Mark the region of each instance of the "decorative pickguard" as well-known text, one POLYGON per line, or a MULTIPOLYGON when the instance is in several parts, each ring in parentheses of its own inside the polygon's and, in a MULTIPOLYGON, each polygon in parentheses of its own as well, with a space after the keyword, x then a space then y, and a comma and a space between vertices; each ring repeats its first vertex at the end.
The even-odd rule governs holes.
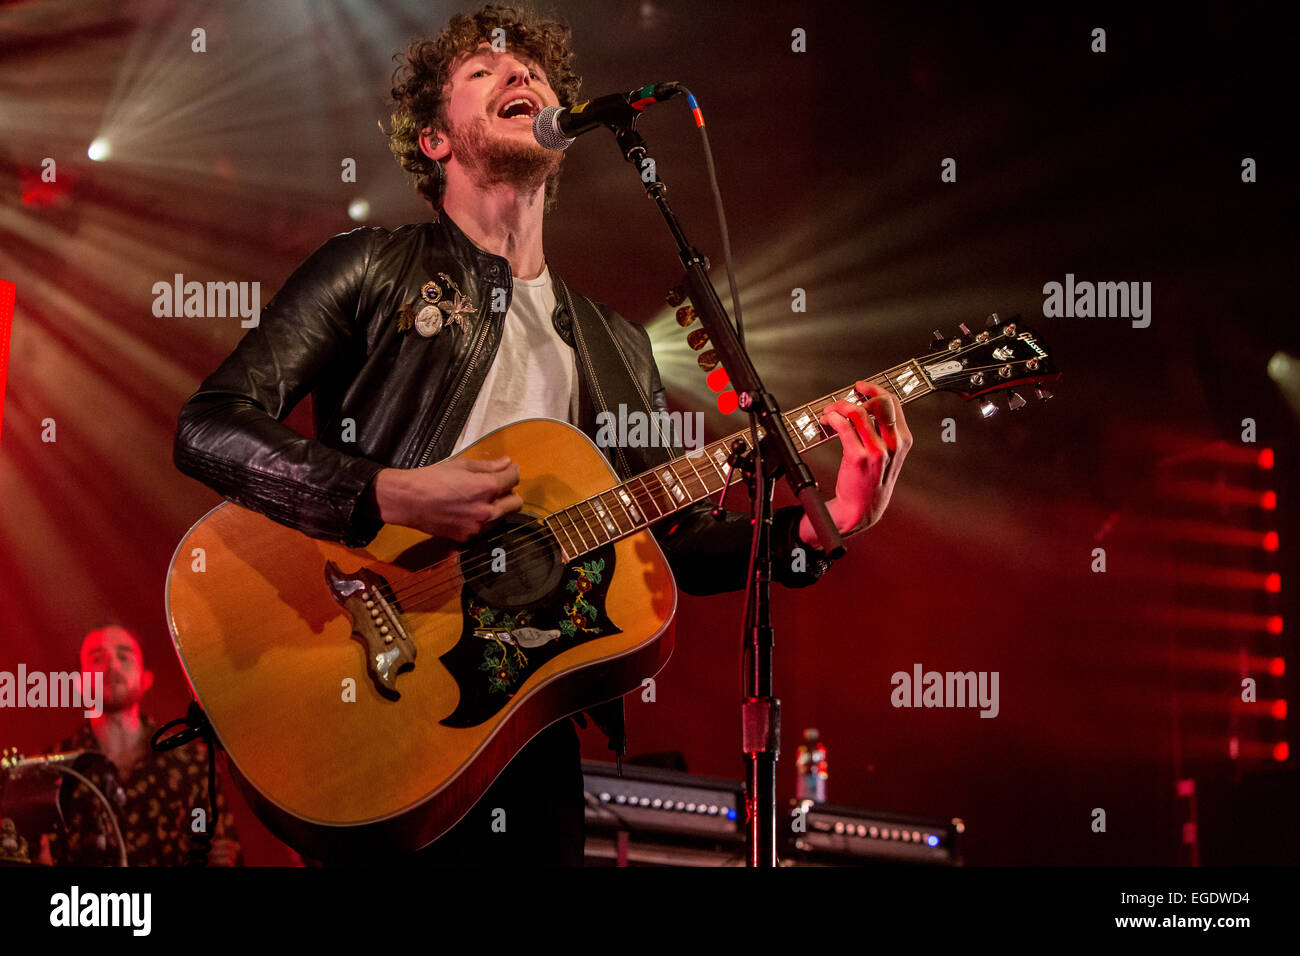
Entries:
POLYGON ((463 629, 457 644, 439 658, 460 687, 460 700, 454 712, 440 722, 448 727, 472 727, 496 715, 535 671, 567 649, 597 638, 622 632, 605 613, 606 596, 615 568, 614 547, 607 545, 566 566, 559 585, 543 598, 523 608, 504 609, 491 606, 464 586, 461 593, 463 629))

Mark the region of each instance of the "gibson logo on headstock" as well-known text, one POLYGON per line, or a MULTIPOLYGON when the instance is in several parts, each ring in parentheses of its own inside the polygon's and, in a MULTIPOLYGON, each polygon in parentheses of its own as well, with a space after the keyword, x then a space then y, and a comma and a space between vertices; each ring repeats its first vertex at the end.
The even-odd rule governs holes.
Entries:
POLYGON ((1046 352, 1036 343, 1032 333, 1022 332, 1016 337, 1023 341, 1031 347, 1036 352, 1038 356, 1045 359, 1048 357, 1046 352))

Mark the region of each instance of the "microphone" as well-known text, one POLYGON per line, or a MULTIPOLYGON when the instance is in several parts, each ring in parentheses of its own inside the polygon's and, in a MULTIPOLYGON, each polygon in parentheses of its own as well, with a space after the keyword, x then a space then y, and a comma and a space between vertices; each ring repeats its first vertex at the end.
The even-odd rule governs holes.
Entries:
POLYGON ((533 128, 534 135, 539 144, 548 149, 562 151, 572 144, 579 135, 602 125, 627 125, 651 105, 668 99, 680 92, 679 84, 675 80, 656 84, 651 84, 625 94, 612 94, 587 101, 568 108, 553 106, 544 108, 534 119, 533 128))

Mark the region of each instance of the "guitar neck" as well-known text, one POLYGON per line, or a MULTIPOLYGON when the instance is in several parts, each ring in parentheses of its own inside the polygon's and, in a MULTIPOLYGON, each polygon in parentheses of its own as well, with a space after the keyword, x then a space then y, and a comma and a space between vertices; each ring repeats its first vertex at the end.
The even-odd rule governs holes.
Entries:
MULTIPOLYGON (((733 444, 739 441, 747 450, 751 440, 747 428, 636 476, 608 490, 556 512, 543 519, 560 544, 566 561, 571 561, 599 547, 642 530, 695 503, 717 495, 728 481, 728 462, 733 444)), ((837 436, 837 432, 822 425, 819 420, 826 407, 839 400, 861 402, 852 385, 785 412, 783 418, 798 451, 805 451, 837 436)), ((890 390, 904 404, 935 390, 915 359, 870 377, 869 381, 890 390)), ((669 444, 655 420, 650 423, 664 445, 669 444)))

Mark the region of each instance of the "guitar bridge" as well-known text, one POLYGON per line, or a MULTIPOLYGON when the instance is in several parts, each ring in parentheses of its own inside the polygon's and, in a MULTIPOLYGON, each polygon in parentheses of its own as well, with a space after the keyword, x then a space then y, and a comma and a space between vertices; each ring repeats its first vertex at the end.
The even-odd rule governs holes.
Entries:
POLYGON ((352 635, 360 640, 366 648, 367 671, 381 694, 392 699, 401 697, 396 688, 397 673, 408 665, 413 667, 417 649, 404 629, 399 611, 387 588, 387 582, 380 576, 364 568, 351 575, 344 573, 332 560, 325 564, 325 579, 334 598, 352 617, 353 627, 352 635))

